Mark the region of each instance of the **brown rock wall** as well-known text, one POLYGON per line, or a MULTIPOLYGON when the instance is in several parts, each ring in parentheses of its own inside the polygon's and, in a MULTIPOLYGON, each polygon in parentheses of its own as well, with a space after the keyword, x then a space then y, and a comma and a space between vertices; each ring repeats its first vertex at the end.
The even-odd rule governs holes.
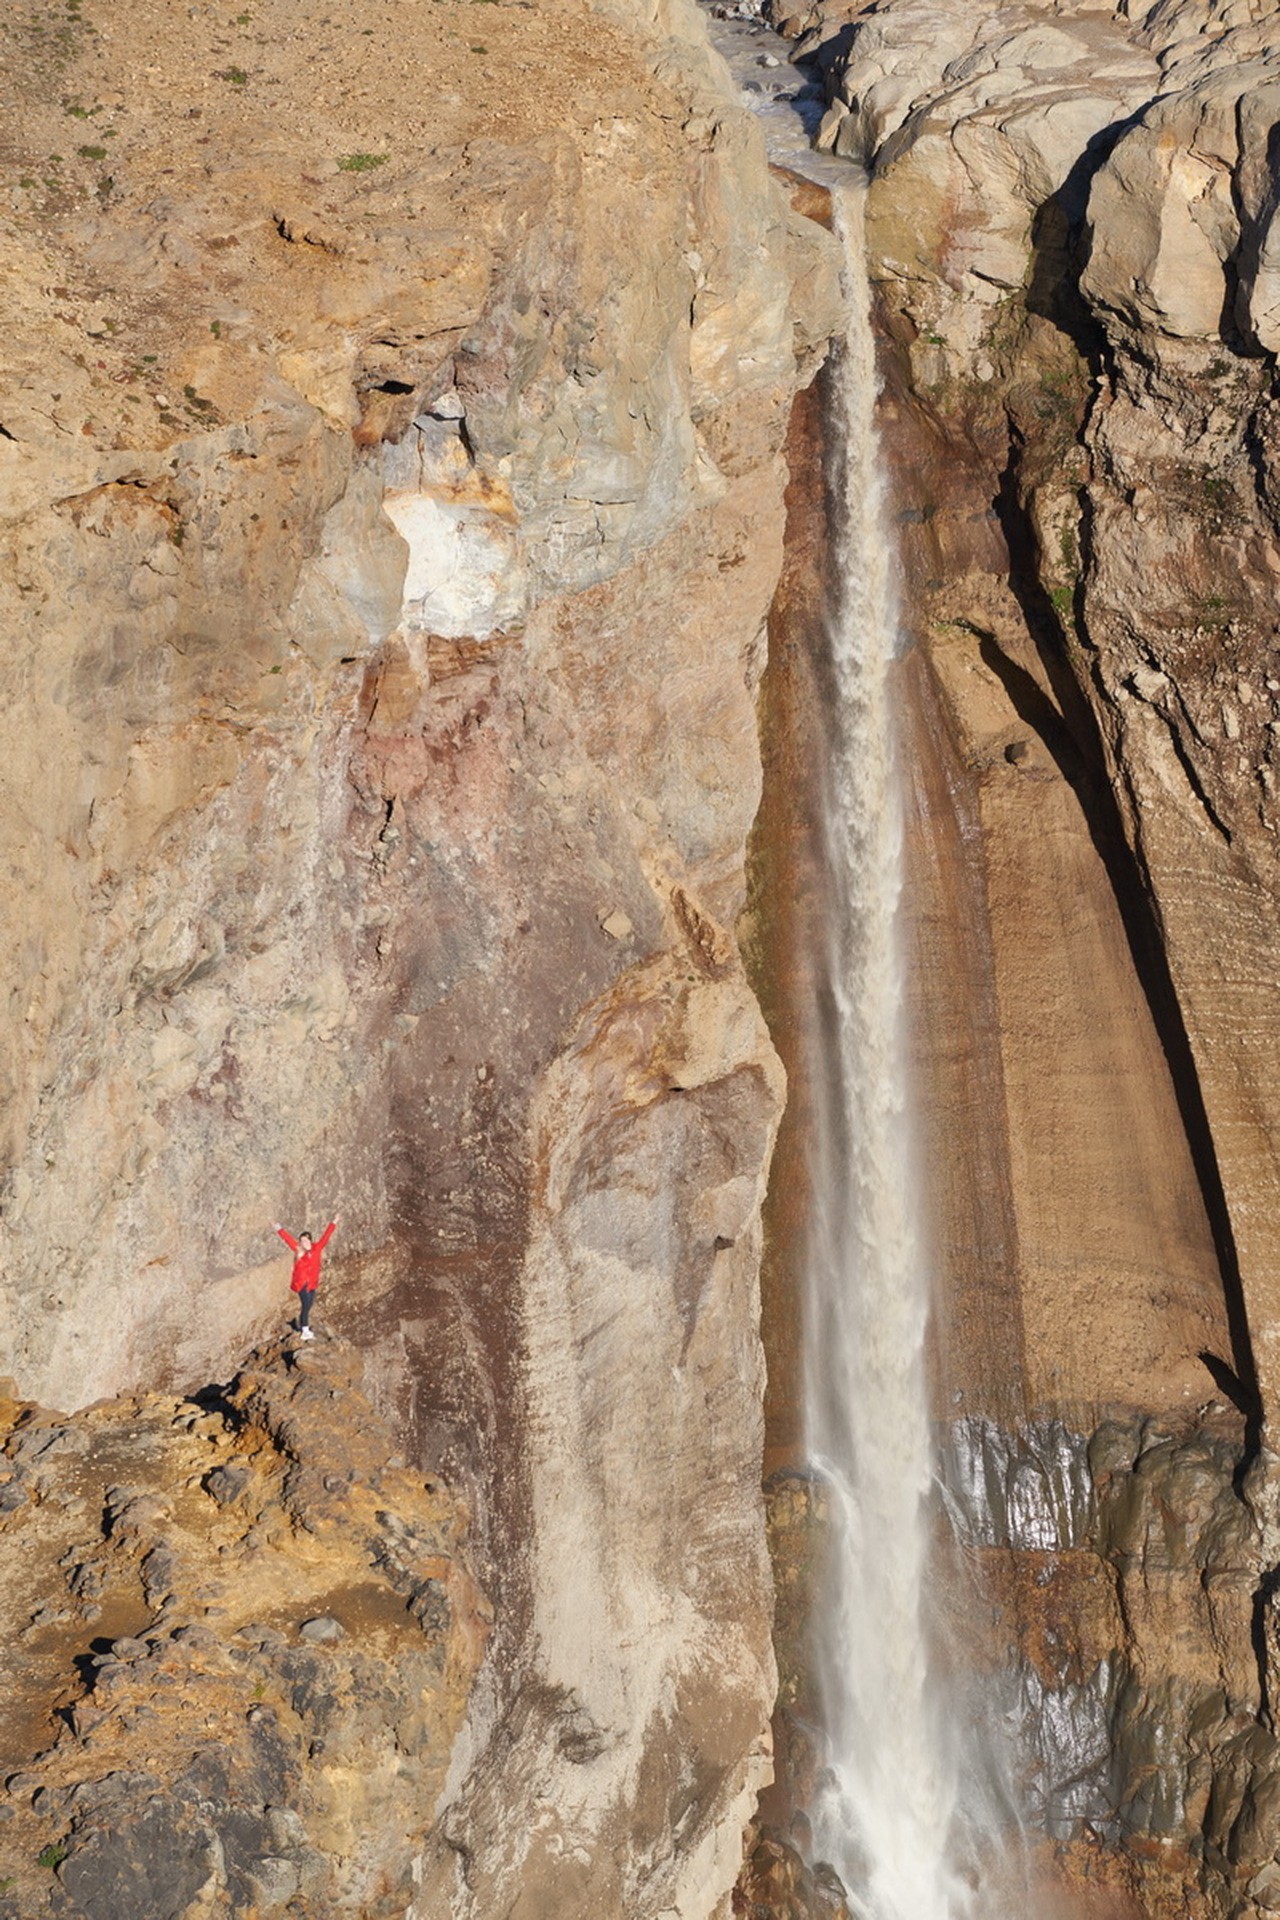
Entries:
POLYGON ((1198 1356, 1206 1350, 1230 1357, 1230 1335, 1213 1246, 1170 1076, 1106 870, 1072 786, 1025 717, 1035 676, 988 637, 986 647, 970 621, 932 639, 919 699, 941 706, 925 737, 949 736, 954 756, 938 804, 954 813, 934 842, 949 851, 970 832, 969 858, 981 867, 967 894, 978 921, 930 903, 934 890, 955 888, 933 868, 915 868, 911 893, 932 936, 920 960, 925 1058, 919 1062, 931 1157, 945 1170, 938 1210, 946 1240, 941 1277, 943 1301, 964 1300, 977 1325, 941 1318, 948 1394, 967 1393, 963 1355, 972 1352, 980 1380, 1000 1354, 998 1399, 1013 1417, 1067 1409, 1088 1425, 1088 1409, 1108 1406, 1195 1407, 1213 1387, 1198 1356), (966 1005, 943 984, 940 1009, 927 983, 963 981, 966 1005), (1011 1322, 1019 1334, 1011 1365, 1003 1344, 1011 1322), (952 1192, 960 1199, 958 1221, 945 1208, 952 1192))
POLYGON ((788 473, 784 561, 769 617, 769 659, 760 687, 763 799, 751 842, 751 885, 743 932, 754 985, 788 1076, 788 1099, 779 1130, 765 1214, 766 1239, 762 1283, 762 1333, 769 1359, 766 1393, 766 1471, 770 1473, 803 1460, 800 1312, 810 1197, 807 1149, 812 1136, 814 1092, 807 1067, 808 1015, 815 998, 814 964, 822 938, 823 884, 819 853, 824 700, 823 650, 824 586, 829 562, 825 477, 827 380, 821 377, 796 398, 786 446, 788 473))
MULTIPOLYGON (((1253 1456, 1270 1389, 1273 1148, 1267 1054, 1275 998, 1269 763, 1274 595, 1270 367, 1264 260, 1274 183, 1260 128, 1274 119, 1257 14, 1222 16, 1208 45, 1177 6, 1119 26, 1069 9, 970 10, 905 3, 898 9, 819 8, 785 27, 828 74, 827 145, 876 157, 867 216, 888 386, 881 404, 914 643, 899 676, 911 795, 912 993, 940 1285, 934 1365, 956 1599, 934 1624, 967 1712, 1018 1728, 1017 1778, 1040 1846, 1032 1870, 1046 1911, 1248 1915, 1270 1910, 1275 1870, 1264 1814, 1272 1793, 1269 1451, 1253 1456)), ((779 1476, 773 1499, 782 1596, 783 1703, 804 1702, 805 1675, 794 1613, 821 1528, 793 1477, 779 1476)), ((809 1757, 784 1720, 783 1738, 800 1798, 809 1757)), ((772 1217, 785 1233, 796 1203, 784 1192, 772 1217)))
MULTIPOLYGON (((1041 1899, 1082 1914, 1092 1875, 1101 1911, 1181 1912, 1189 1896, 1228 1912, 1223 1879, 1242 1888, 1257 1864, 1223 1870, 1223 1834, 1240 1813, 1240 1750, 1261 1698, 1250 1625, 1256 1580, 1254 1527, 1232 1484, 1245 1436, 1202 1356, 1230 1379, 1233 1335, 1214 1241, 1168 1055, 1117 882, 1119 831, 1096 801, 1098 758, 1070 700, 1065 712, 1026 627, 999 521, 974 503, 1000 494, 980 436, 916 417, 917 401, 891 386, 885 422, 917 640, 898 670, 908 808, 910 991, 938 1286, 932 1370, 948 1500, 934 1590, 934 1630, 959 1710, 974 1725, 1018 1727, 1016 1771, 1033 1829, 1050 1837, 1034 1869, 1041 1899), (1076 1845, 1082 1821, 1134 1850, 1089 1863, 1076 1845), (1168 1851, 1190 1830, 1218 1864, 1168 1851), (1169 1730, 1196 1723, 1189 1748, 1169 1730)), ((767 676, 766 797, 756 840, 761 892, 757 926, 797 1112, 806 1107, 812 991, 796 927, 822 927, 817 808, 800 776, 821 754, 821 617, 794 588, 774 605, 779 631, 767 676), (764 881, 782 850, 796 879, 770 915, 764 881)), ((781 1686, 776 1736, 781 1781, 761 1807, 775 1838, 803 1839, 802 1811, 811 1765, 805 1617, 824 1520, 808 1482, 779 1470, 769 1484, 781 1686)), ((768 1223, 766 1339, 782 1354, 769 1405, 776 1468, 795 1461, 794 1289, 803 1255, 803 1170, 787 1175, 784 1143, 768 1223)), ((810 449, 795 451, 784 584, 823 549, 813 518, 823 479, 810 449)), ((821 431, 808 395, 796 431, 821 431)))
POLYGON ((7 1123, 0 1256, 3 1358, 26 1392, 75 1406, 103 1395, 221 1378, 286 1300, 267 1222, 342 1207, 320 1313, 363 1351, 366 1388, 416 1457, 468 1492, 496 1628, 446 1785, 449 1840, 427 1850, 423 1911, 709 1912, 729 1887, 766 1756, 773 1677, 759 1473, 758 1213, 783 1083, 733 941, 760 770, 753 703, 781 540, 781 444, 791 397, 834 323, 829 248, 769 180, 761 146, 681 7, 641 23, 559 8, 360 6, 337 17, 273 3, 236 21, 144 4, 108 24, 73 20, 52 47, 35 12, 5 18, 0 59, 30 109, 5 138, 17 170, 4 260, 22 266, 0 397, 12 700, 3 719, 7 1123))

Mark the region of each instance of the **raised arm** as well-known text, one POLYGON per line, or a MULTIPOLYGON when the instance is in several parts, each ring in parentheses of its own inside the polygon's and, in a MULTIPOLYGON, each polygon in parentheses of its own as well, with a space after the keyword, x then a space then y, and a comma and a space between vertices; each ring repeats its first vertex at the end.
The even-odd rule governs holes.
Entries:
POLYGON ((292 1234, 278 1223, 274 1223, 274 1230, 294 1254, 299 1251, 299 1244, 292 1234))
POLYGON ((317 1250, 323 1250, 327 1245, 334 1232, 341 1216, 336 1216, 326 1227, 316 1244, 317 1250))

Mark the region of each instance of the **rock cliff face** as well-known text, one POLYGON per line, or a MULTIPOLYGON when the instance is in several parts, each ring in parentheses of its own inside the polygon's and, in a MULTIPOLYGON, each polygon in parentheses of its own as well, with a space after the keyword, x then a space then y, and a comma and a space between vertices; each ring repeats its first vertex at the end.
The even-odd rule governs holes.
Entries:
POLYGON ((917 1027, 942 1286, 936 1371, 958 1579, 979 1569, 992 1613, 950 1627, 956 1664, 1016 1722, 1033 1825, 1049 1837, 1038 1869, 1092 1912, 1255 1915, 1277 1903, 1274 1625, 1276 1358, 1276 876, 1273 741, 1280 733, 1272 232, 1277 196, 1274 22, 1260 5, 969 8, 893 0, 886 6, 773 7, 795 58, 822 74, 828 104, 819 144, 872 165, 866 220, 884 345, 884 419, 914 647, 901 672, 913 801, 911 909, 917 1027))
MULTIPOLYGON (((823 694, 800 641, 821 559, 820 393, 792 410, 838 324, 830 240, 793 210, 682 0, 633 7, 401 0, 332 17, 279 0, 244 11, 33 4, 0 22, 6 88, 0 235, 9 323, 0 353, 0 583, 9 651, 1 741, 0 1363, 17 1384, 0 1413, 12 1693, 3 1881, 14 1912, 250 1912, 703 1917, 724 1904, 768 1760, 774 1669, 761 1492, 760 1210, 785 1083, 737 949, 746 839, 762 788, 758 697, 774 600, 760 869, 790 917, 758 946, 782 1042, 814 917, 805 725, 823 694), (348 1344, 298 1356, 261 1343, 283 1297, 267 1219, 344 1210, 321 1308, 348 1344), (792 545, 779 599, 787 424, 792 545)), ((1043 1882, 1091 1913, 1240 1917, 1280 1909, 1273 1599, 1279 1555, 1275 830, 1280 700, 1280 462, 1273 359, 1280 346, 1280 70, 1260 3, 978 8, 953 0, 775 6, 778 22, 827 89, 821 145, 873 163, 868 214, 913 646, 899 673, 913 771, 911 937, 942 1289, 936 1373, 950 1507, 942 1547, 989 1598, 945 1630, 958 1680, 1018 1725, 1043 1882)), ((776 1564, 800 1588, 815 1506, 792 1464, 786 1267, 804 1212, 797 1132, 783 1142, 770 1307, 776 1564)), ((736 1905, 840 1912, 840 1889, 757 1833, 736 1905)), ((804 1672, 783 1611, 785 1762, 800 1781, 804 1672)))
MULTIPOLYGON (((267 1221, 344 1210, 321 1309, 362 1352, 365 1388, 416 1463, 467 1494, 495 1628, 413 1898, 421 1914, 706 1913, 730 1884, 766 1756, 773 1673, 760 1495, 759 1214, 783 1080, 735 948, 746 835, 760 791, 754 696, 781 547, 781 445, 791 400, 835 323, 828 244, 768 177, 762 147, 681 5, 593 12, 563 1, 312 9, 277 0, 244 11, 67 5, 10 8, 0 30, 9 97, 2 189, 7 310, 0 444, 8 694, 1 723, 4 1127, 0 1278, 3 1361, 25 1399, 66 1407, 226 1379, 287 1298, 267 1221)), ((190 1829, 191 1872, 213 1873, 214 1842, 190 1829)), ((181 1656, 143 1640, 159 1679, 181 1656)), ((78 1791, 55 1754, 49 1792, 78 1791)))

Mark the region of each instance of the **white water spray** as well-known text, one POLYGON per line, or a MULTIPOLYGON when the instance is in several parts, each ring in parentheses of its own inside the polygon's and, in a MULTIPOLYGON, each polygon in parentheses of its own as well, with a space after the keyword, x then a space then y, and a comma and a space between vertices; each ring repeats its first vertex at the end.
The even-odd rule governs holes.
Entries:
POLYGON ((827 1588, 815 1610, 815 1663, 828 1763, 812 1814, 815 1854, 832 1862, 867 1920, 966 1920, 974 1895, 951 1861, 958 1772, 931 1682, 923 1614, 933 1462, 923 1354, 930 1291, 920 1185, 908 1102, 898 910, 902 884, 902 816, 891 720, 890 671, 899 640, 893 554, 887 532, 874 410, 877 387, 859 188, 843 192, 836 206, 845 253, 847 337, 835 371, 838 457, 833 535, 834 603, 829 619, 833 704, 825 814, 829 945, 816 1074, 826 1107, 814 1146, 814 1217, 807 1277, 806 1442, 831 1504, 827 1588))

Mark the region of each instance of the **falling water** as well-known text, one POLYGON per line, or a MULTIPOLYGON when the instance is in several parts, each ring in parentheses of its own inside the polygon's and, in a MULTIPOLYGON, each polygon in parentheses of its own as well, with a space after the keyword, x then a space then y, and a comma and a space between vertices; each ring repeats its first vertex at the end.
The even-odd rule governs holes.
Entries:
POLYGON ((794 73, 760 62, 777 43, 766 32, 717 22, 716 36, 763 125, 772 158, 830 191, 844 253, 846 336, 834 368, 831 603, 827 623, 830 704, 823 804, 826 953, 817 957, 818 1005, 807 1077, 817 1111, 808 1141, 813 1205, 807 1252, 804 1377, 806 1449, 830 1514, 824 1591, 813 1594, 810 1671, 817 1688, 824 1767, 809 1807, 814 1857, 832 1863, 848 1891, 855 1920, 1026 1920, 1041 1909, 1030 1880, 1021 1816, 1028 1727, 1038 1708, 1021 1697, 1016 1674, 969 1674, 962 1654, 944 1678, 929 1655, 940 1626, 985 1605, 978 1566, 965 1564, 966 1525, 955 1525, 943 1588, 929 1552, 941 1514, 964 1515, 933 1454, 924 1354, 931 1290, 927 1212, 909 1103, 899 906, 903 865, 902 790, 894 747, 892 677, 900 640, 895 569, 875 417, 877 378, 863 231, 863 179, 851 163, 813 152, 810 142, 824 105, 820 87, 794 85, 794 73))
POLYGON ((840 193, 837 216, 844 246, 847 335, 834 372, 838 459, 833 530, 834 600, 828 623, 834 698, 825 815, 829 942, 818 1075, 826 1110, 814 1147, 815 1214, 809 1259, 806 1402, 808 1452, 826 1487, 831 1520, 827 1591, 816 1610, 816 1669, 828 1761, 812 1812, 815 1854, 833 1864, 867 1920, 966 1920, 972 1889, 952 1865, 958 1770, 931 1680, 923 1615, 932 1457, 923 1354, 930 1288, 906 1071, 899 927, 903 830, 893 738, 890 675, 898 640, 894 574, 874 418, 876 371, 862 233, 862 191, 853 187, 840 193))

